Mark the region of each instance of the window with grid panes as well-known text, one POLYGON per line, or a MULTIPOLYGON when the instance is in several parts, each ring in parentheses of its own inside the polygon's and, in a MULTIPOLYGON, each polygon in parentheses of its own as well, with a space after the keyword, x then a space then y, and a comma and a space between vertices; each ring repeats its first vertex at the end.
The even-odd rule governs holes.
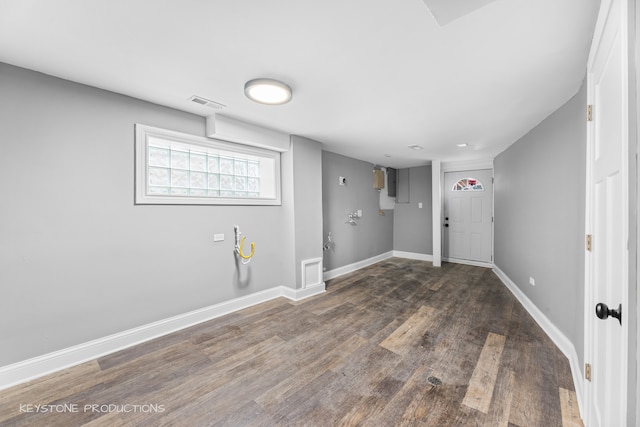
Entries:
POLYGON ((280 204, 280 156, 278 152, 185 134, 142 125, 136 125, 136 204, 213 204, 271 205, 280 204))

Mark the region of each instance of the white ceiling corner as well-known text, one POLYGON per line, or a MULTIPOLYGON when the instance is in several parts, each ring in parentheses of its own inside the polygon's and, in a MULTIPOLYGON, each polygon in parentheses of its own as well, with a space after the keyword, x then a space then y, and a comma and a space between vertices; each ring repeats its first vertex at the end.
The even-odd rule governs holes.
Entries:
POLYGON ((497 0, 423 0, 431 14, 440 26, 446 25, 452 21, 468 14, 497 0))

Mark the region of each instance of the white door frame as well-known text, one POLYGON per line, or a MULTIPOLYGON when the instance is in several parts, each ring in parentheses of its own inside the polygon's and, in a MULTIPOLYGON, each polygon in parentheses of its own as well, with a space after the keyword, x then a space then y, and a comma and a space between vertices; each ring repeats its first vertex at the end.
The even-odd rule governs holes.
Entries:
MULTIPOLYGON (((629 193, 628 189, 629 177, 629 93, 627 89, 628 81, 628 27, 627 0, 621 0, 621 17, 623 74, 621 78, 623 82, 621 113, 622 117, 621 126, 623 161, 622 191, 623 203, 627 206, 623 213, 625 219, 623 226, 623 236, 629 237, 629 193)), ((585 290, 584 313, 584 359, 586 364, 590 364, 593 359, 593 350, 599 344, 594 342, 594 324, 604 320, 596 320, 595 313, 594 290, 597 285, 593 280, 592 274, 593 268, 592 258, 589 251, 585 250, 585 290)), ((626 259, 623 263, 622 282, 623 287, 621 301, 602 301, 611 305, 621 303, 623 308, 622 337, 622 344, 619 350, 623 356, 621 396, 622 403, 625 410, 625 422, 629 410, 627 406, 628 348, 629 343, 628 324, 625 320, 625 313, 630 309, 628 295, 629 261, 627 252, 626 259)), ((594 195, 591 183, 594 174, 593 165, 591 161, 595 143, 594 122, 587 122, 587 149, 585 209, 585 235, 593 234, 594 222, 593 205, 594 195)), ((594 88, 593 77, 591 72, 597 51, 601 45, 606 17, 609 15, 612 0, 602 0, 588 62, 587 74, 588 98, 588 105, 594 105, 594 88)), ((583 388, 584 404, 581 411, 584 419, 585 426, 591 426, 594 420, 590 420, 590 409, 594 403, 592 392, 591 381, 583 381, 583 388)), ((603 367, 592 367, 597 370, 603 367)), ((609 318, 605 321, 615 321, 609 318)), ((592 238, 597 239, 598 235, 592 238)), ((594 111, 594 115, 599 113, 594 111)))
MULTIPOLYGON (((635 237, 636 263, 635 277, 636 279, 636 303, 635 311, 636 317, 635 334, 630 335, 636 337, 636 343, 635 356, 636 360, 635 391, 635 401, 637 402, 640 397, 640 363, 640 326, 640 290, 638 272, 638 266, 640 266, 640 252, 639 248, 640 240, 640 168, 638 153, 640 150, 640 133, 639 129, 640 121, 640 94, 637 93, 640 86, 640 6, 637 0, 633 4, 631 11, 634 15, 632 31, 635 45, 635 60, 631 69, 635 69, 635 76, 630 76, 630 93, 635 93, 635 99, 633 105, 635 110, 630 117, 635 117, 632 126, 634 132, 630 142, 635 148, 636 155, 634 164, 636 180, 635 197, 636 211, 635 226, 636 224, 635 237)), ((635 418, 636 424, 640 423, 640 405, 636 403, 636 409, 635 418)))
MULTIPOLYGON (((444 197, 446 189, 444 187, 444 176, 446 172, 461 172, 477 170, 491 170, 493 175, 494 166, 493 159, 487 159, 485 160, 454 162, 442 162, 440 170, 440 218, 444 218, 444 197)), ((494 267, 493 261, 489 263, 484 263, 447 258, 441 258, 444 260, 450 262, 492 268, 494 267)), ((494 260, 494 224, 492 221, 491 228, 491 259, 494 260)), ((495 186, 492 186, 492 204, 491 209, 493 217, 495 198, 495 186)), ((440 253, 442 253, 444 245, 444 239, 440 238, 440 253)), ((438 224, 439 230, 443 229, 441 220, 438 224)))

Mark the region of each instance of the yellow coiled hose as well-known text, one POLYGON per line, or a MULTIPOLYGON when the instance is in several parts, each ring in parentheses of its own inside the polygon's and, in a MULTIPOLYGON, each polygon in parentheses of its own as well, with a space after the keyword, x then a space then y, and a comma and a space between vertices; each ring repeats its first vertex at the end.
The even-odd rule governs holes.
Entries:
POLYGON ((255 245, 253 241, 251 244, 251 253, 248 255, 243 254, 243 247, 245 239, 245 237, 242 237, 239 247, 239 249, 238 254, 244 259, 249 259, 254 255, 255 249, 255 245))

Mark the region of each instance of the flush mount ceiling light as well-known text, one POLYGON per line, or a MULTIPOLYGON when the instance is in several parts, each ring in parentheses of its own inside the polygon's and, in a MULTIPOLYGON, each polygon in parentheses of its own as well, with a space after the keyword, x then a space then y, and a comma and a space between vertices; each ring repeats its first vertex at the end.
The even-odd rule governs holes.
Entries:
POLYGON ((425 147, 423 147, 419 145, 409 145, 408 148, 415 150, 421 150, 425 147))
POLYGON ((460 148, 467 147, 470 145, 466 143, 459 143, 461 144, 456 144, 457 147, 462 147, 460 148))
POLYGON ((245 85, 244 91, 246 96, 255 102, 270 105, 279 105, 284 104, 290 101, 292 97, 292 92, 290 87, 284 83, 276 80, 261 78, 248 81, 245 85))

